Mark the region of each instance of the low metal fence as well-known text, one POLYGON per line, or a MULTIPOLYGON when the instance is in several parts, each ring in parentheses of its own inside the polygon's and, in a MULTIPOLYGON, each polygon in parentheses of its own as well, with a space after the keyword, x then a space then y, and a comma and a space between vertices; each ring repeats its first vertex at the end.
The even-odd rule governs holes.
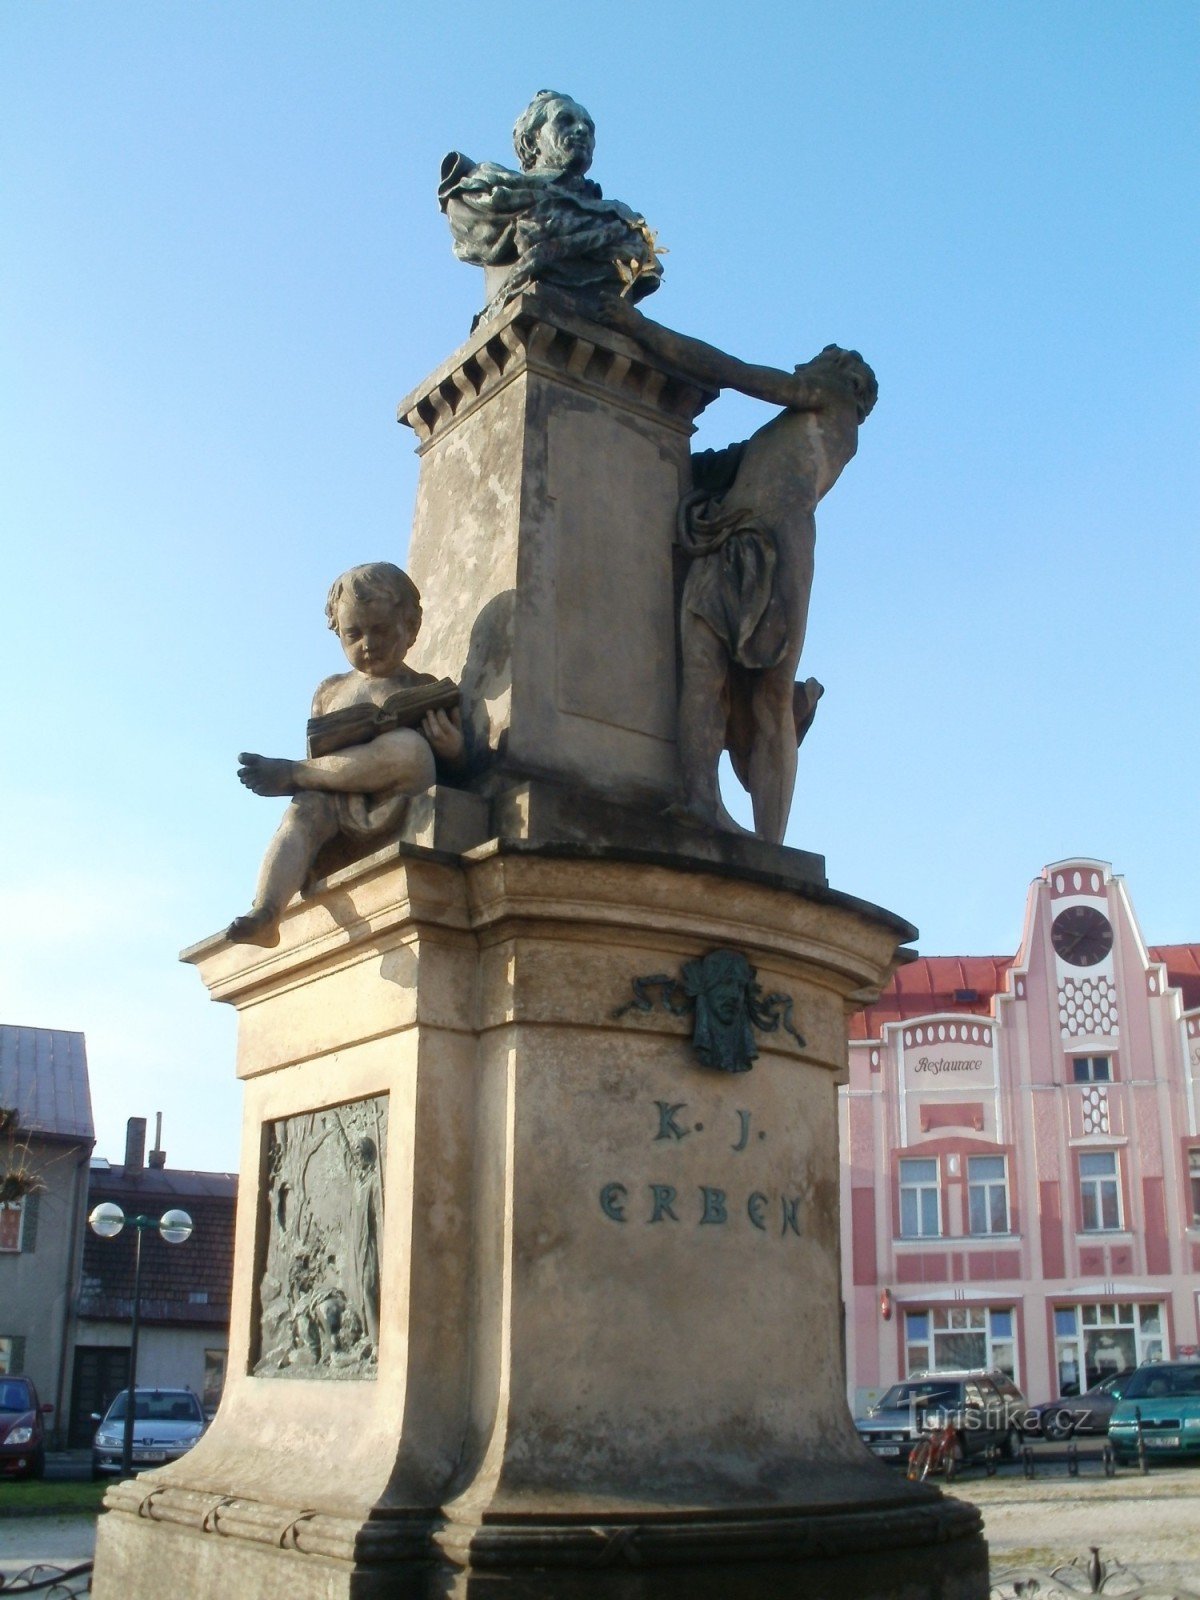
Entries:
POLYGON ((88 1561, 65 1568, 39 1563, 11 1573, 0 1572, 0 1593, 3 1597, 36 1595, 42 1600, 73 1600, 77 1597, 90 1595, 93 1563, 88 1561))
POLYGON ((1134 1570, 1117 1561, 1103 1559, 1099 1547, 1090 1547, 1089 1554, 1050 1569, 1019 1567, 1002 1569, 991 1574, 990 1600, 1077 1600, 1081 1596, 1105 1596, 1112 1600, 1200 1600, 1196 1591, 1158 1582, 1147 1582, 1134 1570))

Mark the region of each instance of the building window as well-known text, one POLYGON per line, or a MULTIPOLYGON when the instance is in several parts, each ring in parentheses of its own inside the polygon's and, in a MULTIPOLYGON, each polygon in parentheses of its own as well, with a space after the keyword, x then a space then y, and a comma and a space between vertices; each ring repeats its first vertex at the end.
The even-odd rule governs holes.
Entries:
POLYGON ((1003 1156, 968 1157, 968 1190, 969 1230, 971 1234, 1006 1234, 1009 1230, 1007 1199, 1006 1160, 1003 1156))
POLYGON ((1087 1303, 1054 1308, 1056 1362, 1060 1396, 1076 1395, 1107 1377, 1129 1370, 1144 1362, 1161 1359, 1164 1355, 1163 1312, 1161 1303, 1087 1303))
POLYGON ((926 1370, 973 1369, 1000 1370, 1015 1379, 1015 1356, 1014 1317, 1012 1307, 957 1306, 905 1312, 907 1375, 926 1370))
POLYGON ((1079 1174, 1083 1231, 1088 1232, 1116 1231, 1121 1228, 1117 1163, 1117 1153, 1111 1152, 1081 1152, 1079 1156, 1079 1174))
POLYGON ((900 1237, 937 1237, 941 1234, 938 1177, 938 1163, 935 1159, 901 1159, 899 1164, 900 1182, 900 1237))
POLYGON ((1193 1225, 1200 1226, 1200 1148, 1189 1150, 1188 1158, 1191 1201, 1192 1221, 1193 1225))
POLYGON ((20 1335, 0 1336, 0 1375, 10 1374, 15 1375, 22 1372, 24 1368, 25 1337, 20 1335))
POLYGON ((24 1213, 24 1199, 0 1204, 0 1251, 20 1252, 21 1247, 22 1228, 24 1213))
POLYGON ((1111 1057, 1105 1056, 1087 1056, 1073 1057, 1071 1061, 1073 1081, 1077 1083, 1104 1082, 1112 1082, 1112 1072, 1111 1057))

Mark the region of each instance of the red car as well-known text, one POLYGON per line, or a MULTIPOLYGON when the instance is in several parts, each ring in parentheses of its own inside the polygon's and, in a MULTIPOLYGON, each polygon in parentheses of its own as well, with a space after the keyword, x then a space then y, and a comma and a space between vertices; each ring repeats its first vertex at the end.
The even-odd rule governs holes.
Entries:
POLYGON ((43 1417, 55 1410, 52 1404, 41 1405, 34 1384, 27 1377, 0 1375, 0 1477, 41 1478, 45 1470, 45 1438, 43 1417))

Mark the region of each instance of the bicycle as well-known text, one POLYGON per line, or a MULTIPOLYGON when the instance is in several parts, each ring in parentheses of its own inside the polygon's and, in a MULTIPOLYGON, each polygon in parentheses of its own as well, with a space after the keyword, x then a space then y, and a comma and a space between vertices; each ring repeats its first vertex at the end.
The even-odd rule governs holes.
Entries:
POLYGON ((943 1472, 948 1482, 954 1477, 960 1458, 960 1446, 955 1428, 949 1424, 944 1427, 930 1430, 919 1440, 910 1453, 905 1474, 910 1481, 922 1481, 932 1473, 943 1472))

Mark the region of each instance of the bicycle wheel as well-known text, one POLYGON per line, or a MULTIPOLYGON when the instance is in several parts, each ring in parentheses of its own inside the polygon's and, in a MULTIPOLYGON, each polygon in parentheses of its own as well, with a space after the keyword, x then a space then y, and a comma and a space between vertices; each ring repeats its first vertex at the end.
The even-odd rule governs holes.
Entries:
POLYGON ((932 1441, 927 1437, 920 1440, 913 1448, 909 1455, 906 1473, 907 1478, 911 1481, 923 1481, 929 1473, 934 1451, 932 1441))

